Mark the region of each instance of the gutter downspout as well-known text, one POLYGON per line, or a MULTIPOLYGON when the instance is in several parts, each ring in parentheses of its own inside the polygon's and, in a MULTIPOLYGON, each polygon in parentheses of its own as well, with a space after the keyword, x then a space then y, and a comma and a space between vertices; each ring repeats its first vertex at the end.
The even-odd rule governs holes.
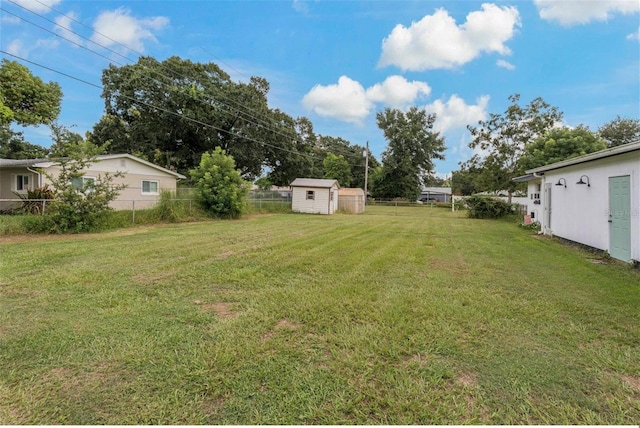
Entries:
POLYGON ((41 187, 42 183, 41 182, 41 176, 42 174, 38 171, 34 170, 29 167, 26 167, 27 171, 34 173, 37 177, 37 181, 38 183, 37 187, 41 187))

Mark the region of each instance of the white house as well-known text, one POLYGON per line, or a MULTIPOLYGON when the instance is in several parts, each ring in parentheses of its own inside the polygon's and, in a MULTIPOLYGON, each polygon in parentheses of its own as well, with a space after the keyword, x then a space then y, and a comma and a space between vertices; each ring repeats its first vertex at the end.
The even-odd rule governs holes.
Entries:
POLYGON ((535 221, 540 222, 544 234, 553 235, 598 249, 606 251, 614 258, 628 262, 640 260, 640 140, 632 143, 573 158, 526 171, 527 175, 515 178, 514 181, 528 182, 528 215, 535 221))
MULTIPOLYGON (((96 179, 108 173, 112 175, 121 171, 125 176, 114 178, 114 184, 126 184, 126 188, 121 191, 117 199, 111 202, 111 206, 116 209, 148 208, 155 205, 162 190, 176 191, 178 179, 185 179, 183 175, 128 154, 97 155, 96 161, 84 170, 83 182, 96 179)), ((47 175, 56 176, 60 171, 60 165, 53 159, 30 159, 22 160, 0 159, 0 209, 5 209, 16 204, 6 200, 17 199, 17 194, 26 194, 28 190, 43 186, 49 183, 47 175)))
POLYGON ((291 183, 292 195, 292 208, 293 212, 324 214, 332 214, 338 209, 338 195, 339 185, 338 180, 322 179, 297 178, 291 183))

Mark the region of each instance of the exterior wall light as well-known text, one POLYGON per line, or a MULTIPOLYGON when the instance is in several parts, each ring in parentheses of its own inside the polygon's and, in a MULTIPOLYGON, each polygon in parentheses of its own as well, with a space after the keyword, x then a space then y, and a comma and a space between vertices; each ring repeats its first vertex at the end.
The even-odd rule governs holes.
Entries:
POLYGON ((583 175, 579 178, 581 179, 575 183, 581 185, 587 184, 588 187, 590 187, 590 181, 588 176, 587 175, 583 175), (586 183, 584 180, 583 182, 583 177, 586 178, 586 183))
POLYGON ((555 182, 555 186, 564 186, 565 188, 567 187, 566 182, 567 181, 563 178, 560 178, 556 184, 555 182))

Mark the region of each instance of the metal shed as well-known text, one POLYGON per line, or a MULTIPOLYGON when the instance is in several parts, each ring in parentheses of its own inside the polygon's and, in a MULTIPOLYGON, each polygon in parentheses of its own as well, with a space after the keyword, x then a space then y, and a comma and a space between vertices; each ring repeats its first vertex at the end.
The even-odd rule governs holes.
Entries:
POLYGON ((357 188, 340 188, 339 191, 339 198, 338 198, 340 209, 352 214, 359 214, 365 212, 365 194, 363 189, 357 188))

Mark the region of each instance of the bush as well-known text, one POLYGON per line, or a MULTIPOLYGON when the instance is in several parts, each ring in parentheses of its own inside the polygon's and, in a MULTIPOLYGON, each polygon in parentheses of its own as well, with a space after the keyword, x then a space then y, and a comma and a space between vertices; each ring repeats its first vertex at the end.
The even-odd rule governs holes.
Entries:
POLYGON ((26 194, 14 192, 19 198, 23 200, 22 205, 16 210, 26 214, 41 214, 46 204, 41 200, 52 200, 56 197, 54 191, 47 185, 34 189, 28 189, 26 194))
POLYGON ((247 209, 247 199, 249 191, 249 183, 243 180, 239 170, 235 169, 235 162, 233 158, 227 155, 219 146, 212 152, 207 152, 202 155, 200 165, 191 171, 191 177, 196 186, 195 198, 209 214, 223 218, 239 218, 247 209))
POLYGON ((515 208, 513 204, 510 204, 500 199, 485 197, 475 195, 465 199, 465 203, 468 209, 468 217, 480 219, 493 219, 502 218, 514 213, 515 213, 515 208))

